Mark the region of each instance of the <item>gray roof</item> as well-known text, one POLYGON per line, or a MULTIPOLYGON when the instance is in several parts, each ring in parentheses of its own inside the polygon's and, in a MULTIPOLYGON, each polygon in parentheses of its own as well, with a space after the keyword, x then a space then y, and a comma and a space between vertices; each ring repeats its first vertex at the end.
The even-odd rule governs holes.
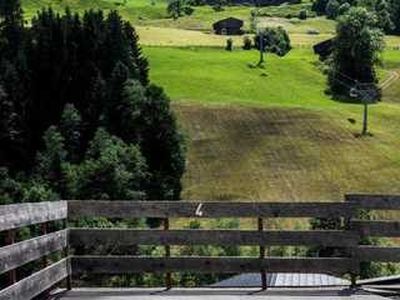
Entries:
MULTIPOLYGON (((272 287, 310 287, 333 286, 346 286, 351 285, 349 281, 336 277, 324 274, 289 273, 267 273, 267 286, 272 287)), ((213 287, 254 287, 261 286, 261 277, 260 273, 250 273, 246 274, 240 274, 211 285, 213 287)))

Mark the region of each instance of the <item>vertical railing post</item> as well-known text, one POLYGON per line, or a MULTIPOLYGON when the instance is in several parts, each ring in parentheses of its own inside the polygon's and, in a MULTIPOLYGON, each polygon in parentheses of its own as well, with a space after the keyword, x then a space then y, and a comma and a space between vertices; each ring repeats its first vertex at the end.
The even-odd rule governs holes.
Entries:
MULTIPOLYGON (((6 233, 5 240, 6 245, 10 245, 15 243, 16 232, 13 228, 12 230, 8 230, 6 233)), ((12 285, 13 284, 17 281, 16 270, 14 269, 15 270, 10 270, 7 274, 8 280, 7 278, 8 284, 8 285, 12 285)))
MULTIPOLYGON (((359 275, 360 263, 357 252, 357 250, 359 246, 360 240, 359 233, 357 231, 357 244, 354 248, 354 246, 349 249, 349 255, 352 261, 352 270, 350 274, 350 278, 351 288, 356 288, 357 284, 357 279, 359 275)), ((352 219, 358 217, 359 213, 359 206, 354 203, 352 203, 351 210, 351 214, 345 218, 344 225, 344 229, 347 231, 353 231, 352 224, 352 219)), ((345 199, 349 204, 349 200, 346 194, 345 199)))
MULTIPOLYGON (((48 224, 47 222, 45 223, 40 224, 40 234, 42 235, 46 235, 48 232, 48 224)), ((45 256, 43 256, 41 260, 41 262, 42 268, 46 268, 48 265, 48 258, 45 256)))
MULTIPOLYGON (((351 247, 350 250, 350 257, 352 261, 352 267, 353 269, 350 275, 351 288, 355 288, 357 285, 356 281, 359 274, 360 261, 359 261, 357 253, 357 249, 359 244, 359 237, 357 243, 358 244, 354 247, 351 247)), ((351 217, 347 219, 346 220, 346 230, 352 231, 351 224, 351 217)))
MULTIPOLYGON (((167 272, 165 275, 165 285, 167 289, 171 289, 172 287, 172 277, 170 272, 167 272)), ((170 245, 166 244, 168 245, 165 245, 165 257, 168 258, 171 256, 170 249, 170 245)), ((167 231, 169 230, 169 219, 167 218, 165 218, 163 223, 164 225, 164 230, 167 231)))
MULTIPOLYGON (((66 246, 64 250, 64 258, 65 256, 68 260, 69 254, 69 250, 70 252, 69 245, 69 236, 68 223, 68 219, 65 219, 64 222, 64 229, 67 230, 67 241, 66 246)), ((71 290, 72 288, 72 278, 71 271, 70 260, 67 261, 68 270, 68 274, 65 280, 66 280, 66 288, 67 290, 71 290)))
MULTIPOLYGON (((40 224, 40 233, 41 235, 45 235, 48 233, 49 229, 48 227, 49 223, 47 222, 40 224)), ((47 256, 43 256, 41 260, 41 267, 42 269, 46 268, 49 264, 49 260, 47 256)), ((47 299, 49 297, 51 286, 50 288, 42 292, 40 296, 47 299)))
MULTIPOLYGON (((260 270, 261 280, 261 288, 264 290, 268 289, 267 288, 267 276, 265 268, 260 270)), ((259 257, 260 259, 264 259, 265 257, 265 245, 262 245, 260 242, 259 249, 259 257)), ((261 234, 263 231, 263 220, 262 218, 258 218, 258 230, 261 234)))

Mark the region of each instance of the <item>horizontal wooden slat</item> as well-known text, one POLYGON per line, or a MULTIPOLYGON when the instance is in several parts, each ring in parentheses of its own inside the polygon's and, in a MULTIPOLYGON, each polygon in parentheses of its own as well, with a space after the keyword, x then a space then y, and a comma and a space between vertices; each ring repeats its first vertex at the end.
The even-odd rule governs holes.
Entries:
POLYGON ((177 217, 199 217, 208 218, 231 217, 316 217, 328 217, 351 216, 353 212, 354 205, 351 203, 325 203, 321 202, 303 203, 270 203, 232 202, 228 203, 224 202, 192 202, 174 201, 170 202, 162 201, 97 201, 93 200, 79 201, 68 201, 69 209, 69 218, 74 219, 81 217, 99 217, 122 218, 131 218, 152 217, 156 218, 177 217))
POLYGON ((39 271, 24 279, 0 291, 0 300, 25 300, 30 299, 36 296, 42 292, 48 289, 68 276, 70 268, 69 267, 69 259, 64 259, 44 269, 39 271))
POLYGON ((351 220, 351 225, 352 229, 358 231, 361 236, 371 236, 392 237, 400 237, 400 221, 371 221, 355 220, 351 220))
POLYGON ((360 261, 366 261, 387 262, 400 262, 400 247, 388 247, 368 246, 360 246, 357 250, 358 255, 357 255, 360 261))
POLYGON ((254 231, 232 230, 171 230, 167 231, 161 230, 110 229, 86 229, 72 228, 70 231, 70 243, 72 247, 80 246, 84 245, 89 246, 109 244, 126 246, 139 244, 146 245, 194 245, 199 244, 222 245, 314 245, 344 247, 352 247, 358 244, 358 234, 351 232, 329 230, 321 231, 266 231, 262 232, 254 231))
POLYGON ((346 201, 355 202, 359 207, 363 209, 382 210, 400 210, 400 195, 379 195, 357 194, 349 194, 345 196, 346 201))
POLYGON ((0 248, 0 274, 18 267, 56 251, 64 249, 67 245, 67 230, 62 230, 60 231, 41 236, 0 248))
POLYGON ((0 231, 12 229, 24 226, 47 222, 55 220, 66 219, 67 217, 67 201, 57 201, 55 202, 22 203, 20 204, 4 205, 0 206, 0 231))
POLYGON ((71 263, 73 272, 78 274, 83 272, 105 274, 122 274, 146 272, 156 273, 173 272, 182 272, 186 271, 190 272, 211 273, 236 273, 257 272, 264 269, 270 272, 290 272, 313 273, 344 274, 351 271, 356 271, 358 266, 348 258, 265 258, 265 259, 245 257, 174 257, 164 258, 124 256, 76 256, 71 258, 71 263))

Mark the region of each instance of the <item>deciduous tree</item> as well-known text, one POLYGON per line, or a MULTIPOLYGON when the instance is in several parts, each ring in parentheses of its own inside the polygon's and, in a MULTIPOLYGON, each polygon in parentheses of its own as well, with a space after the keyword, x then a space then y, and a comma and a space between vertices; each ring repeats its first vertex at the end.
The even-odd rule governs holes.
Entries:
POLYGON ((331 92, 338 96, 349 98, 351 88, 357 83, 373 85, 377 92, 379 90, 377 85, 378 81, 375 69, 375 65, 379 60, 379 53, 383 50, 384 46, 383 33, 379 27, 376 15, 364 8, 357 7, 350 9, 348 13, 339 18, 336 31, 337 33, 334 44, 334 49, 329 74, 329 84, 331 92))

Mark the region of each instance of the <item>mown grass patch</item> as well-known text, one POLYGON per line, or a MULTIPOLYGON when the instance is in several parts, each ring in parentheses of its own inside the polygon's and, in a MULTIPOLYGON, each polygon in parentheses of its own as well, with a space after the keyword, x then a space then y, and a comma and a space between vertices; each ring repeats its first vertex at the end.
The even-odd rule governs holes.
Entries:
MULTIPOLYGON (((172 99, 178 101, 219 104, 240 104, 258 106, 285 106, 320 109, 331 108, 338 108, 338 103, 331 100, 330 96, 325 93, 326 87, 326 77, 321 71, 321 66, 317 56, 313 54, 311 47, 293 49, 287 56, 281 57, 271 54, 267 54, 264 68, 255 67, 258 61, 259 54, 256 50, 247 51, 236 48, 233 52, 225 51, 222 46, 217 48, 201 47, 186 47, 182 48, 168 47, 145 47, 145 52, 150 60, 152 80, 163 86, 172 99)), ((380 73, 383 79, 390 74, 388 70, 397 69, 400 65, 400 51, 392 50, 386 50, 382 56, 383 65, 380 73)))
POLYGON ((310 201, 343 200, 343 195, 350 192, 399 193, 400 167, 400 155, 397 150, 400 146, 400 140, 396 138, 400 126, 397 121, 400 110, 397 106, 391 114, 389 107, 374 107, 372 114, 371 127, 374 137, 366 138, 356 138, 355 134, 359 132, 361 124, 361 114, 345 109, 335 113, 328 111, 314 111, 290 108, 258 108, 225 106, 223 107, 175 104, 179 119, 189 138, 188 170, 185 176, 183 198, 188 199, 217 199, 229 201, 239 200, 254 201, 310 201), (357 122, 353 126, 346 120, 353 117, 357 122))
POLYGON ((165 87, 166 91, 174 100, 183 101, 193 101, 203 103, 226 104, 249 104, 263 106, 270 105, 307 107, 312 106, 326 106, 332 103, 324 92, 326 78, 317 67, 317 58, 312 55, 311 49, 296 49, 292 51, 285 57, 280 57, 270 54, 266 56, 265 68, 254 67, 258 60, 258 51, 237 50, 232 52, 225 51, 221 48, 182 48, 146 47, 144 52, 148 55, 151 65, 151 79, 165 87))

